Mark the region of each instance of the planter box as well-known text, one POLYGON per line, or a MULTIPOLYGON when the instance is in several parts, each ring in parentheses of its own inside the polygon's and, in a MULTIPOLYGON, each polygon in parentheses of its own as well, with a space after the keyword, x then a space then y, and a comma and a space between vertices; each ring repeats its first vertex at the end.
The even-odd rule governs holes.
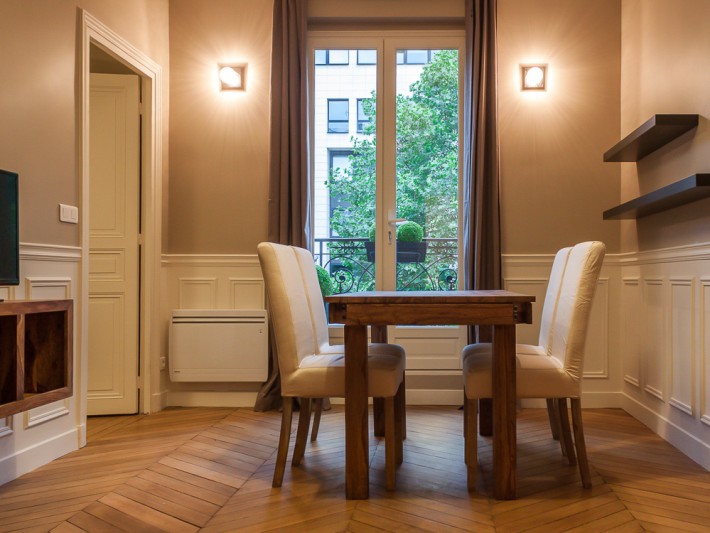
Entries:
MULTIPOLYGON (((427 242, 405 242, 397 241, 397 263, 419 263, 424 262, 426 256, 427 242)), ((365 246, 368 262, 375 262, 375 243, 371 241, 365 241, 365 246)))

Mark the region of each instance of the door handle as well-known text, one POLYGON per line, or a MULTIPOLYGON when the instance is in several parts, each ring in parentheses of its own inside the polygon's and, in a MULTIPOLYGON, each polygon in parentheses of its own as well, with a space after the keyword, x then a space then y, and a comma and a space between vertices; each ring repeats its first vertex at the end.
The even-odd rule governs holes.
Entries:
MULTIPOLYGON (((399 218, 394 218, 396 219, 391 219, 388 221, 388 225, 392 227, 396 227, 397 224, 402 223, 407 221, 407 219, 399 218)), ((389 244, 392 244, 392 229, 388 229, 388 238, 389 244)))

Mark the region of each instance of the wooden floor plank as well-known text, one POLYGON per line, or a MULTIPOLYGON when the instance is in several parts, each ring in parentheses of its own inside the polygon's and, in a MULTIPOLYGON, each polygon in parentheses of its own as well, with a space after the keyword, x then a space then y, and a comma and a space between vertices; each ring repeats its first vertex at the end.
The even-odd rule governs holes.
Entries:
POLYGON ((287 467, 282 488, 270 488, 281 417, 276 413, 256 413, 249 409, 177 408, 150 415, 88 419, 89 445, 0 487, 0 531, 75 533, 79 531, 148 533, 194 531, 351 531, 355 532, 396 531, 571 532, 710 531, 710 474, 624 412, 610 409, 588 409, 583 412, 592 476, 593 489, 582 489, 577 469, 569 466, 551 436, 545 409, 522 409, 518 416, 518 465, 519 499, 499 502, 491 498, 493 464, 491 438, 478 438, 480 469, 476 492, 468 493, 463 458, 462 412, 455 407, 408 407, 408 436, 404 446, 404 460, 397 472, 397 491, 385 491, 384 441, 369 434, 371 495, 368 501, 349 501, 344 499, 344 418, 341 404, 323 414, 318 441, 308 444, 303 463, 297 468, 287 467))

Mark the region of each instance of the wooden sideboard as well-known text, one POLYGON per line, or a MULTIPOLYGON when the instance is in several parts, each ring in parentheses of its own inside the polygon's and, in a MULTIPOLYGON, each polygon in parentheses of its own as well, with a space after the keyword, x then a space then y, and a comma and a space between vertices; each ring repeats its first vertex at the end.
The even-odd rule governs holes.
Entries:
POLYGON ((72 345, 73 333, 73 300, 27 301, 9 301, 0 303, 0 418, 1 418, 72 396, 73 391, 72 376, 73 349, 72 345))

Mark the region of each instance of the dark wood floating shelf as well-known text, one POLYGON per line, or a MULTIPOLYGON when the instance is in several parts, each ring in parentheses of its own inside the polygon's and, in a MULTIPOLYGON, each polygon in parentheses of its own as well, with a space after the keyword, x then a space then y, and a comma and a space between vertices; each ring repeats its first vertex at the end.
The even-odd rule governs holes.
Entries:
POLYGON ((604 162, 625 162, 638 161, 669 142, 697 126, 699 118, 699 114, 656 114, 639 127, 624 138, 604 154, 604 162))
POLYGON ((604 220, 615 219, 630 219, 644 217, 710 196, 710 174, 696 174, 630 201, 605 211, 603 215, 604 220))
POLYGON ((15 414, 72 396, 72 367, 73 351, 72 300, 12 301, 0 303, 0 419, 15 414))

